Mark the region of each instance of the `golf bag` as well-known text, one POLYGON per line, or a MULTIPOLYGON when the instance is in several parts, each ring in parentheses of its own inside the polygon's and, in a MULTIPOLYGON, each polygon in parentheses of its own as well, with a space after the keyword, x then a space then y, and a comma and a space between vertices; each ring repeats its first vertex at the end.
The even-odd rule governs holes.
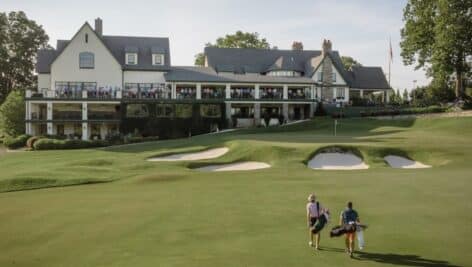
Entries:
POLYGON ((328 215, 325 213, 323 213, 318 219, 316 223, 315 224, 311 229, 312 233, 315 234, 319 233, 324 227, 327 223, 328 219, 327 218, 328 215))
POLYGON ((346 233, 352 233, 356 231, 356 225, 352 224, 344 224, 346 225, 336 226, 330 231, 330 237, 338 237, 343 235, 346 233))

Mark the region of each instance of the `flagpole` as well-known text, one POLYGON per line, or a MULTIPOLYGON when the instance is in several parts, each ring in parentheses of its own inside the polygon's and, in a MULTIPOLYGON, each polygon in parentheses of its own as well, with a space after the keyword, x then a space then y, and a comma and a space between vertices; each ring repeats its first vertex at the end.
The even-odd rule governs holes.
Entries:
POLYGON ((389 37, 389 69, 388 74, 389 72, 388 81, 389 86, 391 86, 391 66, 393 55, 392 47, 391 42, 391 37, 389 37))

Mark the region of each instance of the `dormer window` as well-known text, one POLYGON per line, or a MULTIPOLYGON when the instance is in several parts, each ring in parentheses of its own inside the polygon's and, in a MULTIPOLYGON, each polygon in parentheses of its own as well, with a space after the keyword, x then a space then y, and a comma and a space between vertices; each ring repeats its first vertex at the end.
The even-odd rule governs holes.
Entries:
POLYGON ((296 71, 283 71, 280 70, 276 71, 271 71, 266 74, 266 75, 271 76, 290 77, 300 77, 301 75, 301 73, 296 71))
POLYGON ((152 64, 155 65, 164 65, 164 54, 153 54, 152 57, 152 64))
POLYGON ((137 65, 138 63, 138 57, 137 53, 126 53, 126 64, 129 65, 137 65))
POLYGON ((332 81, 335 82, 336 82, 336 73, 332 73, 332 81))

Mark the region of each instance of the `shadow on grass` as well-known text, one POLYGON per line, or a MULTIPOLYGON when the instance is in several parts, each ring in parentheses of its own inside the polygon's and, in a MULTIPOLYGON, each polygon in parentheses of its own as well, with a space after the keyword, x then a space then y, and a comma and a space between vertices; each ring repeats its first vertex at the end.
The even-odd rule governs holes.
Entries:
MULTIPOLYGON (((392 265, 409 266, 435 267, 460 267, 457 265, 453 265, 447 261, 439 260, 427 259, 417 255, 409 255, 389 253, 383 253, 363 252, 358 251, 354 253, 353 259, 360 261, 370 261, 378 263, 388 264, 392 265)), ((322 251, 336 252, 341 253, 346 253, 344 249, 326 247, 322 247, 322 251)), ((345 257, 348 257, 347 253, 345 257)))
POLYGON ((371 261, 388 264, 406 266, 413 266, 436 267, 459 267, 456 265, 451 265, 448 261, 428 259, 422 257, 417 255, 407 255, 388 253, 376 253, 360 252, 356 252, 354 258, 355 260, 366 261, 371 261))

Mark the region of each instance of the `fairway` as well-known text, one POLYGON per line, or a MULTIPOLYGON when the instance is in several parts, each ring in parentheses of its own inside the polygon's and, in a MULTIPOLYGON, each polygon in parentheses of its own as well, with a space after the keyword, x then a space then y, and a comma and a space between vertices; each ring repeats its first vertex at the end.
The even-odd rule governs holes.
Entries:
POLYGON ((338 121, 337 137, 333 136, 333 120, 323 118, 283 127, 240 130, 216 135, 204 135, 185 139, 153 142, 97 149, 8 153, 0 151, 0 266, 285 266, 472 266, 471 242, 472 236, 472 117, 459 118, 423 118, 415 120, 392 120, 346 119, 338 121), (337 224, 339 214, 348 200, 352 200, 362 222, 370 226, 365 232, 366 248, 351 259, 345 254, 343 238, 329 238, 329 229, 337 224), (313 170, 306 166, 317 150, 328 146, 351 148, 361 155, 369 170, 313 170), (306 198, 311 192, 315 192, 322 204, 331 210, 332 220, 321 234, 321 252, 309 248, 305 212, 306 198), (226 146, 230 150, 221 157, 197 161, 151 162, 146 159, 176 153, 188 153, 226 146), (202 172, 192 169, 215 164, 226 164, 245 161, 255 161, 270 164, 270 168, 250 171, 202 172), (382 159, 387 155, 405 156, 433 167, 424 169, 393 169, 382 159))

